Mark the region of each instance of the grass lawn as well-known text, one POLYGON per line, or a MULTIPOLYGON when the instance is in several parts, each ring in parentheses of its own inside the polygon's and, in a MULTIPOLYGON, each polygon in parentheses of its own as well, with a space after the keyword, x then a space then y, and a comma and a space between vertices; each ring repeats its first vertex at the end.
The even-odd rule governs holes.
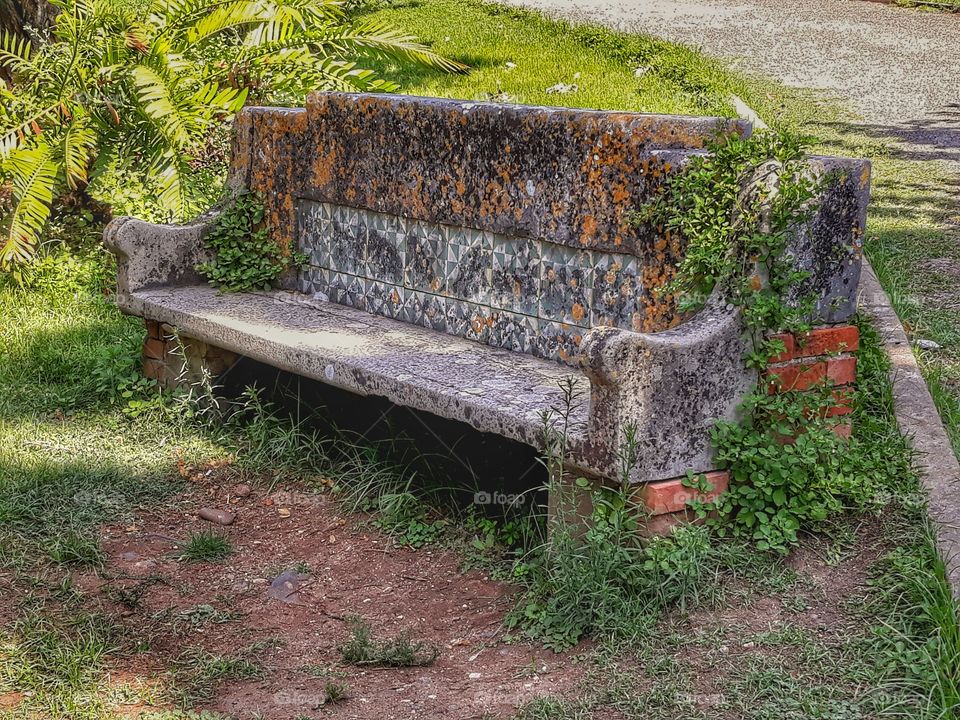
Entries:
MULTIPOLYGON (((933 551, 904 439, 895 431, 885 360, 874 333, 865 326, 856 409, 857 439, 887 463, 868 511, 849 512, 808 536, 790 556, 758 554, 739 542, 718 542, 696 556, 697 590, 681 604, 651 612, 628 642, 607 638, 556 655, 516 634, 508 644, 498 629, 512 601, 510 588, 497 580, 510 568, 489 554, 489 528, 468 515, 437 521, 437 514, 406 504, 406 485, 391 493, 372 526, 315 489, 386 473, 376 453, 360 454, 352 464, 331 462, 308 426, 255 406, 226 424, 208 421, 211 408, 186 400, 159 400, 138 378, 142 324, 121 316, 109 302, 112 268, 102 251, 53 253, 27 274, 27 288, 0 283, 0 718, 382 717, 403 697, 422 704, 433 694, 465 718, 474 668, 488 695, 514 681, 517 707, 489 715, 522 718, 872 718, 883 712, 906 718, 950 717, 939 712, 958 700, 960 653, 955 616, 933 551), (338 647, 358 645, 355 622, 352 636, 347 615, 364 614, 383 641, 363 635, 363 647, 413 666, 439 648, 434 668, 371 668, 352 665, 338 647), (305 595, 329 582, 321 609, 309 612, 263 600, 263 582, 290 568, 303 578, 305 595), (221 532, 202 532, 191 514, 241 481, 254 488, 238 505, 247 519, 221 532), (427 637, 395 635, 427 612, 434 621, 412 626, 427 637), (150 559, 150 573, 131 577, 138 558, 150 559)), ((930 165, 897 156, 891 144, 855 133, 835 111, 775 85, 730 74, 692 51, 645 38, 557 24, 536 15, 468 0, 391 4, 375 13, 471 63, 471 75, 452 77, 428 72, 392 71, 410 93, 705 115, 729 112, 729 94, 742 96, 767 120, 816 134, 825 150, 868 156, 877 161, 868 251, 915 335, 934 340, 944 347, 921 359, 957 440, 957 313, 933 312, 957 261, 955 213, 944 205, 944 178, 930 165), (545 92, 559 82, 579 88, 563 95, 545 92)), ((435 706, 403 705, 428 718, 435 706)))

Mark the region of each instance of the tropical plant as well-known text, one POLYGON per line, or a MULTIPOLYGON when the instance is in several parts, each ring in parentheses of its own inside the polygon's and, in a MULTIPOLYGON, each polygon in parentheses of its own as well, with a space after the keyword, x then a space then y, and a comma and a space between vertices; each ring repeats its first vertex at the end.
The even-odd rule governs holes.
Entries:
POLYGON ((7 31, 0 38, 0 67, 13 76, 12 88, 0 87, 0 204, 7 203, 0 244, 0 267, 31 258, 55 198, 65 191, 83 190, 93 177, 116 162, 131 173, 142 172, 147 187, 170 217, 183 218, 193 209, 184 181, 215 124, 229 119, 249 98, 295 100, 311 89, 390 91, 396 87, 356 64, 372 57, 387 57, 453 71, 465 69, 459 63, 444 59, 410 37, 379 22, 350 20, 336 0, 142 0, 51 0, 60 10, 48 41, 37 44, 7 31))

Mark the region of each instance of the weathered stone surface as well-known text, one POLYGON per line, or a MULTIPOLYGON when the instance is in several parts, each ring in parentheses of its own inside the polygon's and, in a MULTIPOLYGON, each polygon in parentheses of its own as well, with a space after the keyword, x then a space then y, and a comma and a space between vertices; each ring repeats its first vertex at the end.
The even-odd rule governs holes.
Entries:
POLYGON ((709 431, 718 418, 735 419, 739 400, 755 384, 756 374, 745 368, 742 359, 746 347, 739 312, 727 304, 722 292, 716 291, 702 311, 678 327, 658 333, 644 334, 599 327, 592 329, 581 346, 581 357, 591 384, 588 439, 581 451, 590 467, 601 468, 605 478, 618 476, 616 455, 630 426, 638 432, 637 461, 629 476, 634 481, 661 479, 684 475, 689 468, 695 471, 713 469, 709 431))
MULTIPOLYGON (((559 384, 568 378, 579 385, 585 397, 589 386, 581 372, 557 363, 478 344, 468 340, 376 316, 354 308, 310 300, 296 293, 221 295, 205 285, 146 290, 134 293, 124 300, 124 310, 174 324, 186 335, 203 338, 211 344, 237 351, 254 359, 361 394, 383 396, 394 402, 469 423, 479 430, 492 432, 540 447, 540 411, 561 405, 562 395, 559 384)), ((585 407, 575 416, 572 428, 577 436, 585 432, 585 407)))
POLYGON ((240 182, 278 198, 275 208, 276 226, 292 233, 292 207, 288 198, 305 198, 396 215, 524 237, 542 238, 579 248, 634 249, 638 235, 627 219, 675 162, 674 156, 703 146, 707 137, 718 131, 749 134, 749 124, 739 120, 593 111, 384 95, 314 93, 305 110, 247 109, 239 116, 232 175, 240 182))
MULTIPOLYGON (((569 465, 598 477, 619 478, 618 449, 628 428, 636 428, 640 456, 629 474, 632 481, 658 480, 713 468, 708 432, 717 418, 733 418, 740 398, 756 379, 742 364, 744 345, 739 315, 718 290, 703 311, 687 319, 677 313, 674 298, 654 292, 670 280, 683 251, 681 239, 629 219, 663 179, 701 149, 712 132, 748 133, 743 122, 498 105, 446 100, 332 93, 313 96, 305 110, 250 108, 238 117, 230 188, 250 187, 265 194, 267 217, 282 244, 308 251, 311 265, 299 277, 297 293, 221 295, 197 282, 192 266, 203 257, 201 236, 211 219, 180 227, 158 227, 126 218, 112 223, 105 237, 120 259, 120 305, 125 311, 178 328, 189 347, 188 355, 223 368, 239 353, 362 394, 373 394, 542 448, 541 413, 562 407, 561 382, 575 382, 584 398, 572 413, 569 465)), ((792 245, 799 265, 812 273, 804 291, 817 294, 820 319, 836 323, 853 312, 870 167, 858 161, 819 158, 810 169, 826 180, 818 211, 792 245)))
POLYGON ((149 243, 139 242, 143 239, 138 233, 125 234, 124 229, 128 222, 141 222, 133 218, 121 217, 114 220, 104 229, 104 241, 118 258, 118 291, 123 293, 142 288, 203 282, 203 278, 195 270, 195 265, 210 259, 201 241, 203 235, 218 212, 213 211, 190 223, 176 226, 153 225, 149 243), (129 253, 136 255, 132 262, 129 253))
POLYGON ((858 286, 862 262, 864 236, 871 175, 870 161, 844 158, 814 157, 810 162, 812 174, 821 180, 822 186, 816 213, 806 225, 800 228, 791 243, 790 252, 795 259, 797 268, 808 272, 809 276, 793 290, 794 299, 814 295, 816 302, 815 323, 840 323, 849 320, 856 311, 858 286))

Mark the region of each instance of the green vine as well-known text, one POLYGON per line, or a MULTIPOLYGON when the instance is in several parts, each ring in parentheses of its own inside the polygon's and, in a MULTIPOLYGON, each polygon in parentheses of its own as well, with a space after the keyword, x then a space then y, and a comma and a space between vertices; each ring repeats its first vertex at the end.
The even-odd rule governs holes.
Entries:
POLYGON ((808 275, 795 269, 787 253, 792 230, 812 216, 818 183, 806 173, 805 146, 802 139, 763 131, 747 138, 721 136, 708 143, 709 154, 692 158, 686 168, 666 179, 656 200, 646 207, 648 219, 661 231, 680 235, 686 242, 686 252, 672 282, 661 290, 677 297, 681 313, 699 308, 718 284, 727 286, 729 300, 740 306, 754 349, 748 358, 750 367, 765 368, 767 358, 784 349, 765 339, 769 331, 799 331, 807 330, 812 301, 788 303, 789 291, 808 275))
MULTIPOLYGON (((798 289, 809 274, 797 269, 789 252, 792 235, 815 212, 819 183, 809 174, 803 140, 770 132, 760 132, 748 138, 718 137, 709 144, 709 154, 693 157, 684 169, 665 180, 656 198, 646 208, 645 219, 659 231, 681 235, 687 250, 673 280, 660 291, 675 294, 679 310, 687 312, 699 308, 718 285, 725 288, 726 299, 741 308, 749 349, 744 361, 762 374, 771 358, 785 351, 784 343, 770 337, 781 332, 801 333, 809 329, 814 297, 796 297, 798 289)), ((719 421, 711 431, 718 467, 730 471, 730 489, 714 502, 695 504, 696 511, 721 535, 747 536, 760 548, 786 552, 797 540, 798 532, 822 522, 852 499, 862 505, 866 496, 852 480, 869 464, 854 440, 847 444, 832 432, 826 411, 837 402, 829 387, 803 392, 789 391, 771 394, 762 382, 742 402, 741 422, 719 421)), ((689 484, 699 486, 705 479, 690 475, 689 484)))
POLYGON ((262 196, 257 193, 247 191, 238 195, 230 206, 217 219, 214 226, 204 238, 204 245, 215 254, 212 260, 196 266, 197 271, 206 277, 210 283, 222 292, 239 292, 257 290, 269 290, 284 272, 291 267, 300 267, 307 263, 307 256, 298 252, 286 253, 274 240, 266 222, 262 196))

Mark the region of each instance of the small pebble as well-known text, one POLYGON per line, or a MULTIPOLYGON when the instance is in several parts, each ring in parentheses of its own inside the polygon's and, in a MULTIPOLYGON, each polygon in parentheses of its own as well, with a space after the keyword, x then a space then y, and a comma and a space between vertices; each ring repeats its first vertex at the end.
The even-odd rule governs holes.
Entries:
POLYGON ((204 520, 222 525, 229 525, 233 523, 235 519, 235 515, 231 512, 212 508, 202 508, 198 513, 198 517, 204 520))
POLYGON ((245 484, 237 484, 233 489, 233 494, 238 497, 243 498, 247 497, 252 493, 252 489, 249 485, 245 484))

